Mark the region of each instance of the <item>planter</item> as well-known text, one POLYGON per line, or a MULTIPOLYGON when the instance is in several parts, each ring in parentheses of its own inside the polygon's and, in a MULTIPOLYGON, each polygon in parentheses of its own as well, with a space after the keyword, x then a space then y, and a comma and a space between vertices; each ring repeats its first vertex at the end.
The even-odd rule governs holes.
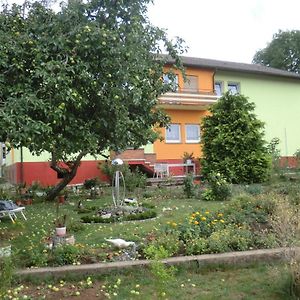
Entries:
POLYGON ((27 198, 29 199, 23 199, 22 201, 22 205, 26 206, 27 205, 32 205, 33 199, 31 198, 27 198))
POLYGON ((66 227, 56 227, 56 235, 59 236, 65 236, 66 234, 66 227))
POLYGON ((15 202, 17 206, 21 206, 22 204, 22 200, 19 199, 15 201, 15 202))
POLYGON ((7 257, 11 256, 11 245, 6 245, 8 246, 0 246, 0 257, 7 257))
POLYGON ((65 195, 59 195, 58 198, 58 203, 62 204, 65 203, 65 195))
POLYGON ((185 162, 186 164, 191 165, 192 164, 192 160, 191 159, 187 159, 185 162))

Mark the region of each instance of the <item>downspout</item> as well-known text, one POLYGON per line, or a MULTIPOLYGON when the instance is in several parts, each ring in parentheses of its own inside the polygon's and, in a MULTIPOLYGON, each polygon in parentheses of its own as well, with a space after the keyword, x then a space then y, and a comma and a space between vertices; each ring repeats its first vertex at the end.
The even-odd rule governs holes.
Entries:
POLYGON ((23 184, 24 182, 24 174, 23 159, 23 148, 21 145, 20 152, 20 183, 23 184))

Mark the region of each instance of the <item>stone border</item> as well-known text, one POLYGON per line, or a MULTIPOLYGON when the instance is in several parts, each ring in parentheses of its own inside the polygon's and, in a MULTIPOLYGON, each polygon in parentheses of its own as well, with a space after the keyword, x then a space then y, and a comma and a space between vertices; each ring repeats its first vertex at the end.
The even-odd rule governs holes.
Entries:
MULTIPOLYGON (((284 261, 287 260, 296 253, 300 251, 300 247, 295 248, 288 248, 266 249, 235 252, 216 254, 197 255, 193 256, 172 257, 162 260, 163 263, 170 265, 188 264, 195 263, 200 267, 213 264, 231 264, 236 265, 245 263, 264 262, 284 261)), ((66 275, 101 274, 106 274, 112 271, 118 271, 131 268, 142 267, 148 266, 151 262, 150 260, 137 260, 133 261, 127 261, 104 263, 100 263, 72 266, 73 265, 58 267, 49 267, 20 270, 16 272, 16 276, 21 277, 54 277, 62 277, 66 275)))

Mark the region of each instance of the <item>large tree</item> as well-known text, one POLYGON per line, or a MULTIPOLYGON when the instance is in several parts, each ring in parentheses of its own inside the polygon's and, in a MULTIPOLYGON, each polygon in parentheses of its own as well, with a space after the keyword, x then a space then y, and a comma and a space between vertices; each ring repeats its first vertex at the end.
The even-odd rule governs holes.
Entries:
POLYGON ((255 105, 247 100, 246 96, 227 93, 218 100, 218 102, 210 108, 211 114, 204 118, 202 126, 202 148, 203 152, 202 167, 202 171, 205 177, 218 173, 222 174, 228 182, 235 183, 253 183, 265 181, 268 177, 270 169, 270 158, 264 141, 263 124, 256 116, 254 112, 255 105))
POLYGON ((263 49, 257 51, 253 59, 253 63, 259 64, 267 66, 294 72, 299 73, 300 71, 300 30, 293 30, 291 31, 280 31, 273 36, 273 40, 263 49))
POLYGON ((181 40, 169 41, 164 31, 151 25, 146 16, 147 6, 152 0, 95 0, 87 1, 75 0, 61 6, 61 10, 56 12, 37 2, 30 4, 26 8, 18 6, 4 7, 0 16, 0 140, 9 142, 13 147, 26 147, 34 154, 39 154, 44 151, 51 153, 50 167, 64 178, 56 185, 47 197, 52 200, 74 177, 81 160, 86 154, 97 155, 106 150, 122 150, 129 146, 136 147, 153 140, 157 137, 153 129, 157 126, 165 126, 168 118, 157 106, 157 96, 173 88, 172 84, 164 85, 161 79, 163 70, 164 60, 159 54, 165 49, 175 60, 179 67, 180 61, 178 56, 183 50, 181 40))

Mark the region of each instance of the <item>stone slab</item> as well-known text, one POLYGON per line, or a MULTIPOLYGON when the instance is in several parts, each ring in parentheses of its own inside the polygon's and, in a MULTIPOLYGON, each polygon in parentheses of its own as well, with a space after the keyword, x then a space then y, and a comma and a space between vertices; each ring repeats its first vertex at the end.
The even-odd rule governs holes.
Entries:
MULTIPOLYGON (((300 252, 300 247, 296 248, 288 248, 266 249, 235 252, 216 254, 211 254, 190 256, 172 257, 161 261, 164 263, 170 265, 174 265, 196 263, 199 267, 214 264, 229 264, 236 265, 245 263, 281 261, 287 260, 292 255, 297 252, 300 252)), ((35 268, 22 270, 18 270, 15 274, 19 277, 50 277, 48 276, 57 277, 62 277, 70 274, 74 275, 95 274, 106 274, 112 271, 118 271, 133 268, 147 267, 152 262, 149 260, 138 260, 134 261, 127 261, 79 265, 73 266, 73 265, 58 267, 53 267, 35 268)))

